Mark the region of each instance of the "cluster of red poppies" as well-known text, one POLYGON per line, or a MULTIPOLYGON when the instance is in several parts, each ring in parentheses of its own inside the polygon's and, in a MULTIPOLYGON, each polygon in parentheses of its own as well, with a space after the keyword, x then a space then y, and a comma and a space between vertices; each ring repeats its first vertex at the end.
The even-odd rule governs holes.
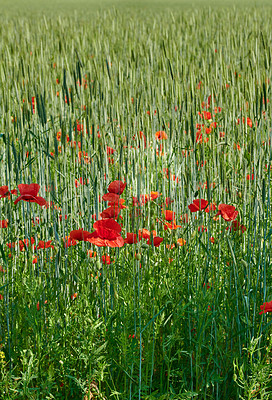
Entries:
MULTIPOLYGON (((225 204, 219 204, 218 207, 218 211, 215 217, 220 216, 222 216, 223 219, 227 221, 235 221, 238 215, 238 210, 236 210, 234 206, 229 205, 225 204)), ((214 203, 210 204, 207 200, 201 199, 197 199, 193 201, 193 203, 188 206, 191 212, 195 212, 204 210, 204 211, 208 213, 211 211, 215 211, 217 207, 214 203)))
POLYGON ((104 210, 100 213, 100 219, 93 224, 94 232, 91 233, 82 229, 70 231, 69 239, 73 241, 86 241, 99 247, 121 247, 125 244, 131 244, 136 243, 142 239, 146 239, 148 244, 152 243, 157 248, 164 239, 157 236, 155 231, 150 232, 146 229, 140 230, 138 234, 128 232, 125 240, 121 235, 122 227, 116 220, 120 213, 121 209, 125 208, 124 203, 124 199, 119 198, 126 186, 126 182, 118 180, 110 183, 107 193, 103 195, 102 199, 108 202, 109 207, 104 210))
MULTIPOLYGON (((156 230, 151 232, 146 229, 142 229, 135 233, 127 232, 125 240, 121 235, 122 227, 116 220, 120 216, 119 213, 124 207, 124 199, 119 198, 126 186, 126 182, 116 180, 109 184, 107 193, 103 195, 102 199, 108 202, 108 207, 100 213, 100 218, 93 223, 94 232, 90 232, 80 229, 71 231, 69 236, 64 239, 65 248, 76 244, 80 241, 86 241, 99 247, 121 247, 125 244, 133 244, 145 239, 148 245, 153 244, 156 248, 162 243, 163 238, 156 236, 156 230)), ((232 221, 232 225, 228 229, 236 231, 239 229, 243 232, 247 229, 237 221, 238 212, 233 205, 221 204, 218 205, 211 203, 204 199, 195 199, 188 207, 191 212, 198 212, 204 211, 208 213, 217 209, 218 211, 214 218, 215 219, 220 216, 227 221, 232 221)), ((43 206, 48 205, 47 201, 38 195, 40 188, 39 184, 34 183, 30 184, 19 184, 18 188, 20 195, 14 202, 15 206, 20 201, 33 202, 43 206)), ((165 205, 162 205, 162 211, 165 221, 162 221, 164 225, 164 229, 178 229, 181 225, 176 225, 174 212, 165 208, 169 205, 169 201, 166 201, 165 205)), ((53 248, 55 247, 51 244, 52 240, 46 241, 39 241, 38 245, 34 246, 35 242, 33 238, 29 239, 19 240, 19 248, 22 252, 26 247, 31 247, 35 250, 47 248, 53 248)), ((142 195, 140 204, 138 198, 133 198, 133 204, 136 206, 143 205, 150 200, 154 200, 159 197, 159 192, 152 192, 151 195, 142 195)), ((18 194, 17 189, 9 190, 7 185, 0 187, 0 198, 6 198, 18 194)), ((272 312, 272 301, 266 302, 262 305, 260 314, 268 312, 272 312)), ((17 244, 12 242, 6 245, 10 248, 14 248, 17 244)))

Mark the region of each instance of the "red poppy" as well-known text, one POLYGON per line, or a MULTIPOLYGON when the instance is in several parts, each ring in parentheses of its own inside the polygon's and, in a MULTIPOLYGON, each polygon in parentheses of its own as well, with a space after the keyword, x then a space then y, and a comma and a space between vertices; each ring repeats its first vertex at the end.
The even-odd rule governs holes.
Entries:
POLYGON ((118 202, 120 195, 119 195, 115 193, 107 193, 105 194, 104 194, 102 198, 104 201, 117 202, 118 202))
POLYGON ((203 287, 207 287, 206 288, 208 291, 211 287, 211 286, 208 281, 206 286, 206 284, 204 281, 203 287))
POLYGON ((206 111, 203 111, 202 113, 204 117, 205 120, 210 120, 211 118, 211 113, 206 111))
POLYGON ((226 228, 228 230, 233 231, 231 230, 235 231, 235 232, 240 230, 243 234, 246 230, 246 227, 243 225, 239 223, 240 222, 236 220, 232 222, 231 226, 226 228))
POLYGON ((140 204, 138 200, 138 198, 133 196, 132 199, 132 205, 135 206, 139 206, 140 204))
POLYGON ((92 250, 88 250, 87 252, 87 256, 88 254, 90 258, 96 257, 97 253, 96 252, 92 250))
POLYGON ((29 202, 34 202, 42 206, 46 205, 46 200, 43 198, 38 196, 39 188, 40 190, 40 185, 35 183, 31 183, 33 184, 19 184, 18 187, 20 194, 20 196, 15 200, 14 204, 16 205, 21 200, 29 202))
MULTIPOLYGON (((155 236, 154 238, 153 236, 153 244, 155 247, 159 247, 161 243, 163 240, 163 238, 155 236)), ((151 242, 151 237, 150 237, 147 242, 148 245, 151 245, 152 241, 151 242)))
POLYGON ((117 201, 109 201, 108 204, 110 206, 118 207, 117 206, 121 209, 119 210, 123 209, 128 208, 124 205, 125 199, 118 198, 120 199, 116 202, 117 201))
POLYGON ((32 111, 34 115, 35 112, 35 97, 32 97, 32 111))
POLYGON ((150 196, 147 194, 143 195, 143 194, 140 195, 141 203, 142 205, 146 204, 150 199, 150 196))
POLYGON ((260 306, 260 309, 263 311, 259 312, 260 315, 264 313, 271 312, 272 312, 272 301, 268 302, 264 302, 263 305, 260 306))
POLYGON ((52 240, 46 241, 42 241, 40 240, 38 245, 37 245, 36 249, 40 249, 53 248, 54 250, 54 246, 50 243, 52 243, 52 240))
POLYGON ((16 244, 17 243, 14 242, 10 243, 5 244, 11 249, 11 248, 15 248, 16 244))
POLYGON ((102 262, 105 266, 105 264, 110 265, 111 263, 111 261, 110 256, 106 255, 107 256, 103 255, 102 258, 102 262))
POLYGON ((70 232, 70 237, 72 240, 83 241, 87 241, 91 234, 91 233, 82 229, 78 229, 80 230, 74 230, 70 232))
POLYGON ((162 210, 163 213, 165 217, 166 221, 173 221, 175 218, 175 213, 173 211, 169 210, 162 210))
POLYGON ((168 206, 175 201, 173 200, 169 197, 166 197, 165 202, 166 206, 168 206))
POLYGON ((95 230, 94 232, 90 234, 89 238, 87 240, 91 243, 96 245, 99 247, 105 246, 114 247, 122 247, 124 244, 124 240, 120 234, 122 229, 120 225, 116 221, 112 219, 101 219, 103 220, 96 221, 93 226, 95 230))
POLYGON ((151 198, 151 200, 153 200, 157 199, 160 195, 160 194, 161 193, 152 191, 150 196, 151 198))
POLYGON ((71 300, 73 300, 77 298, 78 294, 79 293, 75 293, 71 295, 71 300))
POLYGON ((126 186, 126 182, 123 183, 122 181, 118 180, 111 182, 108 187, 108 192, 110 193, 114 193, 120 195, 122 194, 126 186))
POLYGON ((249 175, 251 174, 247 174, 246 179, 249 180, 254 180, 254 174, 249 175))
POLYGON ((67 237, 63 238, 64 243, 64 247, 67 248, 71 246, 73 246, 77 244, 78 242, 77 240, 73 239, 69 236, 70 237, 65 236, 67 237))
MULTIPOLYGON (((29 247, 29 240, 27 239, 23 239, 25 240, 19 240, 19 247, 20 251, 24 251, 26 247, 29 247)), ((31 236, 30 241, 31 246, 33 246, 35 242, 34 238, 32 237, 31 236)))
POLYGON ((233 221, 237 218, 238 214, 238 210, 236 210, 234 206, 229 205, 225 204, 220 204, 218 207, 218 212, 216 215, 216 216, 220 216, 221 215, 224 220, 229 221, 233 221))
POLYGON ((193 203, 188 206, 191 212, 195 212, 200 211, 204 209, 208 206, 208 201, 203 199, 197 199, 193 201, 193 203))
POLYGON ((171 229, 169 230, 174 230, 182 226, 178 225, 177 226, 175 220, 172 221, 168 222, 164 222, 164 230, 171 229))
POLYGON ((107 147, 107 154, 110 155, 114 154, 114 153, 116 150, 108 146, 107 147))
MULTIPOLYGON (((140 241, 143 237, 143 239, 150 239, 150 235, 151 235, 150 231, 146 229, 143 229, 138 231, 139 239, 140 241)), ((156 235, 156 231, 154 230, 152 232, 154 238, 156 235)))
POLYGON ((209 213, 211 211, 215 211, 217 207, 215 203, 213 203, 209 205, 205 210, 205 212, 209 213))
POLYGON ((0 228, 7 228, 8 224, 8 220, 0 220, 0 228))
POLYGON ((180 246, 184 246, 186 243, 186 242, 183 238, 179 238, 178 240, 177 238, 177 242, 180 246))
POLYGON ((10 194, 18 195, 17 194, 17 190, 15 189, 10 191, 8 190, 8 186, 1 186, 0 189, 0 198, 2 198, 9 197, 10 199, 10 194))
POLYGON ((167 135, 165 131, 157 131, 155 134, 155 139, 159 140, 166 139, 167 139, 167 135))
POLYGON ((137 234, 133 233, 127 233, 127 236, 124 241, 125 243, 130 244, 137 243, 138 241, 137 234))
POLYGON ((117 206, 111 206, 109 207, 100 213, 101 218, 104 219, 115 219, 117 218, 120 211, 120 208, 117 206))
POLYGON ((187 213, 186 213, 180 216, 180 218, 181 222, 184 223, 188 223, 189 221, 189 217, 187 213))

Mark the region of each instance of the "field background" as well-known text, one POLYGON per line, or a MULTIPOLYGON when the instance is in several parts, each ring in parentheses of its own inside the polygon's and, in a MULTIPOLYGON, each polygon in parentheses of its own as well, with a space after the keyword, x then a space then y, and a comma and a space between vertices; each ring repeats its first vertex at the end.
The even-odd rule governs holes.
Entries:
POLYGON ((45 2, 32 0, 16 0, 12 1, 2 0, 0 2, 1 11, 3 14, 18 15, 22 14, 29 15, 45 13, 49 15, 57 13, 65 14, 68 13, 72 13, 75 11, 82 13, 92 13, 101 10, 105 10, 114 7, 122 11, 126 10, 132 13, 138 11, 142 12, 147 11, 151 13, 155 13, 166 9, 170 9, 174 11, 185 9, 193 9, 197 8, 202 9, 209 7, 216 9, 225 8, 231 8, 235 7, 240 8, 248 8, 252 7, 257 8, 272 6, 270 0, 240 0, 242 1, 234 0, 219 1, 213 0, 169 0, 165 1, 159 0, 149 0, 145 1, 141 0, 134 1, 130 0, 103 0, 99 1, 91 0, 55 0, 57 1, 49 0, 45 2))
POLYGON ((0 186, 5 185, 12 191, 20 184, 36 182, 41 186, 39 194, 48 201, 48 208, 24 201, 14 204, 15 196, 0 198, 0 400, 91 399, 123 400, 174 400, 195 398, 208 400, 269 399, 272 391, 272 329, 271 314, 259 314, 261 304, 272 301, 271 134, 272 11, 270 1, 116 1, 50 1, 0 1, 0 186), (154 230, 163 241, 158 248, 144 240, 119 248, 99 248, 84 241, 65 247, 70 231, 82 228, 92 233, 94 218, 107 207, 101 198, 107 191, 111 181, 119 179, 128 183, 122 197, 127 208, 120 210, 123 236, 143 229, 154 230), (238 209, 238 226, 216 215, 218 210, 191 212, 187 206, 200 197, 215 205, 228 204, 238 209), (178 228, 166 227, 165 208, 175 213, 178 228), (52 247, 37 249, 39 241, 51 241, 52 247), (150 192, 158 192, 158 197, 151 201, 150 192))

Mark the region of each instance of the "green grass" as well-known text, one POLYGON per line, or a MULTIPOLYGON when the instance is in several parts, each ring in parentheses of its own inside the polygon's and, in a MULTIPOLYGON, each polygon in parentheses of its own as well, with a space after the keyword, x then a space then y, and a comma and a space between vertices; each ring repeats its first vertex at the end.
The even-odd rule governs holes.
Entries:
POLYGON ((105 0, 101 1, 89 0, 61 0, 41 2, 33 0, 16 0, 12 2, 5 0, 1 0, 0 4, 3 13, 9 15, 29 15, 46 14, 50 15, 63 14, 73 14, 75 11, 81 14, 88 14, 112 8, 128 12, 129 14, 146 11, 152 13, 162 12, 166 9, 176 12, 188 9, 205 9, 209 7, 215 9, 226 8, 231 8, 235 7, 239 9, 248 9, 254 7, 259 9, 263 7, 269 7, 271 4, 269 0, 247 0, 229 0, 223 1, 209 0, 205 1, 201 0, 171 0, 166 2, 162 0, 147 0, 149 1, 139 0, 135 1, 131 0, 105 0))
POLYGON ((84 9, 74 15, 72 2, 62 11, 61 2, 47 3, 45 16, 41 16, 42 6, 29 3, 25 7, 14 4, 1 18, 0 67, 0 186, 7 185, 10 191, 22 184, 39 183, 39 194, 49 203, 47 208, 23 200, 14 205, 15 195, 0 200, 0 221, 8 220, 8 228, 0 228, 0 399, 83 399, 91 386, 96 398, 112 399, 269 399, 271 388, 271 314, 259 315, 261 305, 272 300, 271 256, 271 9, 238 7, 229 9, 183 6, 181 10, 173 4, 168 12, 156 7, 156 13, 149 12, 155 3, 136 3, 126 11, 125 1, 97 14, 84 9), (122 226, 121 236, 144 229, 154 230, 163 240, 158 248, 143 240, 119 248, 99 247, 84 241, 65 248, 63 239, 73 230, 81 228, 93 233, 94 215, 98 216, 107 206, 101 199, 113 180, 125 180, 127 185, 122 195, 126 208, 120 210, 118 221, 122 226), (243 228, 235 230, 231 222, 216 215, 220 204, 229 204, 239 211, 237 219, 243 228), (216 204, 216 211, 191 212, 188 207, 197 198, 216 204), (164 229, 165 218, 162 207, 176 213, 177 230, 164 229), (18 241, 33 238, 35 247, 39 242, 52 240, 54 248, 38 249, 18 241), (158 191, 160 196, 143 204, 143 196, 158 191), (154 134, 164 130, 168 138, 160 140, 154 134), (110 256, 111 264, 103 264, 103 256, 110 256), (187 242, 179 246, 178 238, 187 242), (166 205, 167 197, 174 202, 166 205))

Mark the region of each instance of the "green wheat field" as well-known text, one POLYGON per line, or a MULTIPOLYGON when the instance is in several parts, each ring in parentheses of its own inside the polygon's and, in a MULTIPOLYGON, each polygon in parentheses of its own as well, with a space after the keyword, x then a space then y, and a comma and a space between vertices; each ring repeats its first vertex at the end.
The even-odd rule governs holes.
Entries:
POLYGON ((0 394, 0 400, 48 399, 85 400, 272 399, 272 218, 271 214, 272 132, 271 104, 272 56, 272 6, 269 1, 256 2, 212 1, 108 1, 65 0, 43 2, 23 1, 1 1, 0 30, 0 394))

